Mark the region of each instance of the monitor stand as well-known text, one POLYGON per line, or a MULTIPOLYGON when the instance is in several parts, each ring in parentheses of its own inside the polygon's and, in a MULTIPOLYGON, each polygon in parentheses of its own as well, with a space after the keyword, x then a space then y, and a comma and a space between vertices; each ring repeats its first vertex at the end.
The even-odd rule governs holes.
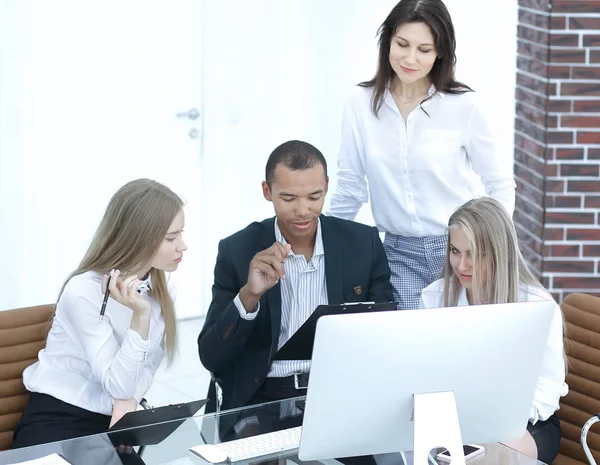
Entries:
POLYGON ((433 393, 414 394, 414 465, 428 465, 428 457, 431 450, 437 447, 445 447, 451 452, 451 465, 465 465, 465 461, 461 433, 457 413, 455 398, 453 391, 433 393))

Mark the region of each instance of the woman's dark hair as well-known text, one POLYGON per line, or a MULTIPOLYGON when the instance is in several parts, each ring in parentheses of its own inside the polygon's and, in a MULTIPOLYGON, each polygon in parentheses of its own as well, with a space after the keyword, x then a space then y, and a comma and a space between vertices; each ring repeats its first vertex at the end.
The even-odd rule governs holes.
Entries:
POLYGON ((361 82, 358 86, 374 88, 372 103, 372 111, 377 116, 383 101, 385 91, 394 74, 389 59, 391 40, 398 27, 406 23, 424 23, 429 27, 433 35, 438 56, 429 75, 431 80, 437 91, 453 94, 459 94, 473 90, 464 84, 455 80, 454 73, 456 58, 455 52, 456 46, 454 28, 448 11, 442 0, 401 0, 391 11, 378 30, 379 40, 379 52, 378 67, 375 77, 369 81, 361 82))

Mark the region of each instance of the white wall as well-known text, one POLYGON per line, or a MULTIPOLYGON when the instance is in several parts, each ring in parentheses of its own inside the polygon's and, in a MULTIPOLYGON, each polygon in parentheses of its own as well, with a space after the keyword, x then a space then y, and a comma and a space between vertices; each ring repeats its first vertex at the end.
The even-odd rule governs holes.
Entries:
MULTIPOLYGON (((102 2, 11 0, 0 2, 1 65, 0 110, 1 234, 0 309, 54 301, 65 276, 76 267, 89 243, 110 196, 124 183, 137 177, 152 177, 174 187, 191 204, 188 226, 196 223, 199 178, 199 144, 187 137, 188 125, 174 117, 176 112, 201 104, 201 59, 187 60, 202 46, 201 35, 193 31, 202 27, 202 3, 195 0, 179 0, 175 3, 107 0, 102 2)), ((198 255, 199 247, 191 247, 188 258, 198 255)), ((192 235, 190 245, 200 242, 192 235)))
MULTIPOLYGON (((135 33, 137 28, 147 30, 160 22, 158 3, 135 1, 85 3, 71 0, 3 0, 0 4, 0 260, 0 310, 53 301, 65 275, 76 265, 91 237, 109 197, 124 181, 153 173, 176 191, 191 191, 182 178, 193 164, 201 171, 201 206, 192 199, 188 211, 195 220, 188 234, 198 254, 197 308, 204 311, 210 296, 211 275, 218 240, 251 222, 273 213, 260 192, 266 158, 275 145, 292 138, 308 140, 322 150, 329 162, 333 188, 343 101, 352 84, 371 78, 376 68, 376 30, 396 0, 305 0, 301 2, 274 0, 204 0, 204 17, 197 17, 197 30, 193 30, 194 16, 184 24, 162 24, 165 29, 146 36, 135 33), (191 125, 171 127, 174 113, 200 103, 195 96, 159 114, 172 141, 143 156, 165 162, 149 167, 140 162, 131 130, 144 138, 152 136, 133 124, 137 112, 150 112, 160 103, 166 109, 165 96, 173 86, 182 86, 181 75, 186 73, 192 60, 202 60, 203 82, 189 92, 202 92, 203 134, 196 158, 189 158, 194 149, 186 134, 191 125), (160 88, 131 93, 131 101, 123 103, 126 113, 112 122, 110 139, 101 130, 112 110, 108 103, 121 83, 137 88, 146 81, 140 71, 139 85, 135 86, 136 67, 142 67, 148 78, 165 81, 160 88), (91 154, 118 149, 119 169, 111 176, 91 154), (128 43, 118 60, 114 58, 116 30, 128 43), (197 40, 197 53, 188 52, 192 41, 197 40), (155 38, 150 45, 139 37, 155 38), (101 67, 93 57, 102 55, 101 67), (145 108, 135 107, 145 101, 145 108)), ((446 0, 457 30, 458 77, 488 98, 502 149, 512 151, 516 46, 517 0, 494 3, 494 22, 480 19, 488 16, 489 3, 473 0, 446 0)), ((184 0, 173 0, 171 9, 179 8, 178 18, 186 14, 184 0)), ((372 222, 368 208, 363 208, 358 219, 372 222)))

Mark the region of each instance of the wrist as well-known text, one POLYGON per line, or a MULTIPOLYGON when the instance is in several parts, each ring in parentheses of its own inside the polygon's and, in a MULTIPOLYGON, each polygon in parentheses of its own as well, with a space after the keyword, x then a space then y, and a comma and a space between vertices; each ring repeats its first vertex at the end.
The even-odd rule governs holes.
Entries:
POLYGON ((150 316, 152 308, 150 304, 146 302, 146 305, 139 305, 141 306, 136 305, 136 307, 132 309, 134 313, 134 314, 142 316, 150 316))
POLYGON ((132 317, 132 321, 136 321, 141 323, 148 322, 150 321, 151 317, 151 307, 147 308, 134 310, 133 313, 132 317))
POLYGON ((255 294, 251 292, 245 285, 239 292, 239 297, 242 304, 247 313, 254 313, 257 309, 258 303, 262 294, 255 294))
POLYGON ((245 296, 254 298, 258 300, 259 300, 262 295, 262 293, 258 294, 256 294, 250 291, 248 284, 245 284, 241 289, 239 293, 240 293, 240 295, 244 294, 245 296))

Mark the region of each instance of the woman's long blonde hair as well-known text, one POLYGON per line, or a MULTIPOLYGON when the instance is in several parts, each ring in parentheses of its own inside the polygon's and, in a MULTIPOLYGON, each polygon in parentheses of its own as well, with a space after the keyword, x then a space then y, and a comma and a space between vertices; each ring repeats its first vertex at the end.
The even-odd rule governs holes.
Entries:
MULTIPOLYGON (((117 191, 111 199, 90 245, 77 269, 70 274, 63 285, 59 294, 59 300, 69 280, 75 276, 90 271, 108 273, 111 269, 132 270, 141 265, 149 264, 162 243, 173 220, 183 207, 183 201, 167 187, 155 181, 147 179, 137 179, 126 184, 117 191)), ((164 271, 152 268, 150 274, 152 284, 150 295, 159 303, 165 324, 164 342, 167 359, 169 363, 173 361, 176 345, 176 321, 174 304, 167 287, 167 280, 164 271)))
POLYGON ((505 208, 495 199, 488 197, 482 197, 469 201, 455 211, 448 222, 448 241, 444 277, 444 306, 457 306, 461 285, 450 264, 451 245, 450 240, 450 231, 459 227, 469 239, 473 264, 472 281, 473 285, 472 290, 473 304, 513 303, 519 301, 519 291, 524 287, 535 288, 541 295, 553 299, 548 292, 530 271, 519 249, 517 235, 513 222, 505 208), (485 278, 481 276, 485 269, 485 278))

